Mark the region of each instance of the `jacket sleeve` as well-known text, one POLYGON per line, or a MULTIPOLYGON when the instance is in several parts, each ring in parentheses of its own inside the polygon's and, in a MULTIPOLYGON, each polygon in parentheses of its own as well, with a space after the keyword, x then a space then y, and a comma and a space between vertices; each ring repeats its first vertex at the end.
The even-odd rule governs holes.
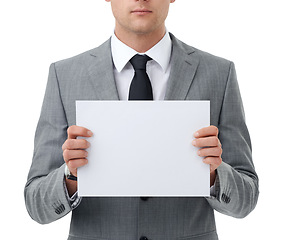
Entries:
POLYGON ((28 179, 24 191, 26 207, 32 219, 42 224, 50 223, 66 215, 71 209, 70 203, 65 190, 64 179, 64 169, 65 163, 62 156, 62 145, 66 139, 67 135, 67 121, 60 94, 57 76, 54 63, 50 65, 49 75, 46 90, 40 116, 35 135, 34 150, 32 164, 28 175, 28 179))
POLYGON ((234 65, 235 64, 231 63, 229 72, 221 111, 219 121, 219 138, 221 142, 223 150, 222 158, 223 162, 217 169, 216 188, 216 197, 207 198, 208 201, 212 208, 221 213, 238 218, 242 218, 246 216, 255 208, 259 194, 258 185, 258 177, 255 171, 252 159, 252 153, 250 137, 247 128, 245 121, 245 117, 234 65))

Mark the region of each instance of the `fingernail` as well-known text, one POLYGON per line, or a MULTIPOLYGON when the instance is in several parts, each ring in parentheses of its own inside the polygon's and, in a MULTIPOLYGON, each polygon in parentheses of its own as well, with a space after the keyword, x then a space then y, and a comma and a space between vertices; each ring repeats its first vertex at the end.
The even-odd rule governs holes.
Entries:
POLYGON ((196 146, 196 140, 193 140, 192 143, 193 146, 196 146))
POLYGON ((86 133, 90 136, 94 135, 93 134, 91 131, 89 131, 86 133))
POLYGON ((198 149, 197 153, 200 157, 201 154, 201 151, 199 150, 198 149))
POLYGON ((199 133, 197 132, 195 132, 194 135, 194 137, 199 137, 199 133))

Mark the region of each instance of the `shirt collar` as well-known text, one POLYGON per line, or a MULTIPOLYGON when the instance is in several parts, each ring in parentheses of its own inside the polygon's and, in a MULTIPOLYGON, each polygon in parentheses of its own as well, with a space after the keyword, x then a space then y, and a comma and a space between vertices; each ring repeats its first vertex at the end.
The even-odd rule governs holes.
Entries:
MULTIPOLYGON (((159 64, 164 72, 166 71, 169 65, 171 54, 172 44, 168 31, 166 31, 166 33, 162 39, 155 45, 145 53, 139 53, 140 54, 146 54, 159 64)), ((119 73, 120 73, 132 57, 136 54, 138 54, 138 52, 128 46, 122 42, 117 38, 115 34, 113 34, 111 40, 111 48, 112 56, 115 67, 119 73)))

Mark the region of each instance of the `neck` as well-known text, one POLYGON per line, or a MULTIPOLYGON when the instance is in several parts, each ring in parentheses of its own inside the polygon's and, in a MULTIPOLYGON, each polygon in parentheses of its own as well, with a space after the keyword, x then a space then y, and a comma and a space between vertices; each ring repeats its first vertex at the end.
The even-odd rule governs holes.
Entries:
POLYGON ((127 32, 120 29, 116 26, 115 29, 115 34, 118 39, 131 48, 140 53, 144 53, 150 49, 160 41, 164 36, 166 32, 165 26, 162 27, 153 32, 147 33, 143 33, 127 32))

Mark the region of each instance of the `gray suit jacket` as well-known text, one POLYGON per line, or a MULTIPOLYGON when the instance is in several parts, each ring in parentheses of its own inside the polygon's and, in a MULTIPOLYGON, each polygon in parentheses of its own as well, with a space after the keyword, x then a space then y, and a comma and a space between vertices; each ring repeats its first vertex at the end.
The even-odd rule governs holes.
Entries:
MULTIPOLYGON (((71 240, 89 239, 108 240, 137 240, 143 235, 152 240, 167 240, 180 239, 209 240, 218 239, 216 231, 214 216, 214 209, 222 213, 239 218, 244 217, 254 209, 258 196, 258 178, 252 162, 250 139, 245 122, 242 104, 233 63, 206 53, 182 43, 171 34, 173 45, 171 62, 172 66, 166 93, 165 100, 211 100, 211 124, 219 128, 219 136, 223 149, 223 162, 217 170, 216 190, 217 194, 216 198, 162 197, 144 199, 133 197, 115 197, 83 198, 79 206, 73 209, 69 236, 71 240)), ((113 73, 113 65, 110 48, 110 39, 102 45, 75 57, 54 63, 50 67, 49 77, 41 113, 35 136, 35 146, 33 160, 25 189, 25 199, 28 212, 35 221, 44 224, 54 221, 64 216, 72 210, 64 189, 64 163, 61 147, 67 137, 66 131, 69 126, 75 124, 75 100, 119 100, 113 73)), ((140 172, 140 177, 144 177, 140 172)))

